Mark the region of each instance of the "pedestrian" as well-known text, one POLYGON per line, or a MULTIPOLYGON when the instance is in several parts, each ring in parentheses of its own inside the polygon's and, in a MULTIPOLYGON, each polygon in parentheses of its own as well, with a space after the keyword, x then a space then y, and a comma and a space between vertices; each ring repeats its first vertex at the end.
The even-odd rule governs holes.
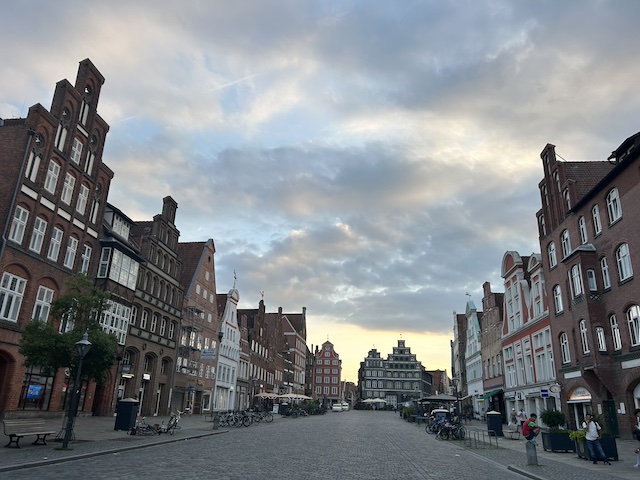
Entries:
POLYGON ((598 423, 594 421, 591 414, 586 414, 582 427, 586 434, 586 441, 590 458, 594 464, 597 464, 599 459, 603 461, 604 464, 611 465, 603 450, 602 446, 599 439, 601 427, 598 423))
POLYGON ((527 417, 524 411, 523 410, 521 407, 517 415, 517 419, 522 427, 524 424, 527 419, 527 417))
POLYGON ((534 413, 525 421, 522 427, 522 433, 525 438, 531 443, 535 446, 537 446, 537 442, 535 438, 540 432, 540 428, 537 423, 537 415, 534 413))
POLYGON ((517 426, 518 425, 517 416, 515 408, 512 408, 511 413, 509 425, 517 426))

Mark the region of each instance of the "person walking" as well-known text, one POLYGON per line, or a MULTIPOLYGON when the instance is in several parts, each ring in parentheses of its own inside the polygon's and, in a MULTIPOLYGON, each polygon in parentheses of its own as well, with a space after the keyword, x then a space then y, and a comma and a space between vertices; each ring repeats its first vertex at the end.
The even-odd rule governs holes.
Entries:
POLYGON ((602 460, 604 464, 611 465, 606 455, 603 450, 600 440, 599 441, 601 427, 598 423, 594 421, 591 414, 585 414, 585 420, 582 424, 582 428, 586 434, 586 441, 590 459, 593 461, 593 464, 597 464, 598 460, 602 460))
POLYGON ((512 408, 511 412, 510 421, 510 425, 516 426, 520 425, 519 424, 517 420, 517 414, 515 408, 512 408))
POLYGON ((531 418, 526 419, 522 428, 522 433, 525 438, 531 443, 535 446, 537 446, 537 442, 535 438, 540 432, 541 428, 537 425, 537 416, 534 412, 530 417, 531 418))
POLYGON ((524 411, 523 410, 521 407, 516 417, 522 427, 527 419, 527 417, 524 411))

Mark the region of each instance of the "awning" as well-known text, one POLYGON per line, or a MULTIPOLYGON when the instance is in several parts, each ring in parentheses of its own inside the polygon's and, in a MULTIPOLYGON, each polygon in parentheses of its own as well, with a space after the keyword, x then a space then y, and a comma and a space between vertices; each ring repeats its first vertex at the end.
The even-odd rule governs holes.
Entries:
POLYGON ((496 389, 489 392, 479 397, 479 399, 484 400, 485 400, 503 391, 501 388, 500 389, 496 389))

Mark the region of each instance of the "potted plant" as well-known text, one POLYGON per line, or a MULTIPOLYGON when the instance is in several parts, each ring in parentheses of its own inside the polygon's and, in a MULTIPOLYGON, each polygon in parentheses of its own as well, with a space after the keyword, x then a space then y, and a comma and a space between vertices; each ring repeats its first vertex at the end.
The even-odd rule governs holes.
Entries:
POLYGON ((540 414, 540 418, 546 426, 548 430, 542 432, 543 447, 545 451, 560 452, 558 451, 571 452, 576 452, 576 447, 574 441, 570 439, 570 431, 563 428, 566 423, 566 418, 563 412, 555 410, 545 410, 540 414))

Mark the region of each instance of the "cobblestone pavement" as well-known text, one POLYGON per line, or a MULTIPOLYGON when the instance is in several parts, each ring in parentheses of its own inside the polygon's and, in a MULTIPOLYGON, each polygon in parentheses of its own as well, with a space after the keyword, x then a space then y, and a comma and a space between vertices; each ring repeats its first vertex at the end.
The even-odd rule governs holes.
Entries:
POLYGON ((172 436, 134 437, 113 430, 114 419, 101 417, 78 418, 76 426, 77 441, 72 444, 73 450, 62 451, 54 441, 48 446, 32 446, 26 436, 24 448, 0 449, 0 479, 62 478, 77 479, 86 477, 127 479, 160 478, 200 479, 204 476, 220 480, 259 479, 323 479, 327 478, 354 479, 493 479, 534 478, 571 480, 629 478, 640 476, 640 472, 632 467, 633 454, 628 454, 613 466, 594 465, 571 454, 538 453, 540 466, 527 466, 523 442, 500 439, 500 448, 466 448, 458 442, 439 441, 425 432, 424 427, 400 420, 398 415, 390 412, 351 411, 294 419, 277 417, 273 423, 244 428, 212 430, 211 424, 196 416, 183 418, 182 429, 172 436))

